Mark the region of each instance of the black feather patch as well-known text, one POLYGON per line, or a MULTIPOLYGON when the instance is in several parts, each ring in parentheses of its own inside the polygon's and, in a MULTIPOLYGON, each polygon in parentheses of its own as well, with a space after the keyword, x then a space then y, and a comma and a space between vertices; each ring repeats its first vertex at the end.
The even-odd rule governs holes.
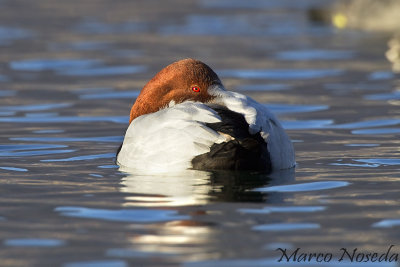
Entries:
POLYGON ((267 172, 271 172, 271 163, 266 141, 261 137, 260 133, 252 135, 249 132, 249 126, 243 115, 229 110, 223 107, 212 107, 218 114, 221 117, 222 121, 217 123, 208 123, 205 125, 215 131, 223 133, 232 137, 232 140, 218 144, 213 144, 210 149, 210 152, 196 156, 192 161, 193 169, 204 170, 251 170, 267 172))

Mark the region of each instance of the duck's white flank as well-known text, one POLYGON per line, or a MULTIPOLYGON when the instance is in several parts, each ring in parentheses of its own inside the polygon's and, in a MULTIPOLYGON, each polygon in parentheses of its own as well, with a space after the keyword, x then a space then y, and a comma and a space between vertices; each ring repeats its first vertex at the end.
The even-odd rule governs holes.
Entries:
POLYGON ((205 123, 210 123, 219 122, 220 118, 211 108, 204 104, 199 102, 186 101, 179 104, 170 106, 159 111, 141 116, 132 121, 126 132, 124 141, 120 152, 119 152, 117 160, 119 164, 137 170, 142 170, 150 172, 163 172, 183 170, 191 168, 191 160, 196 156, 208 152, 212 144, 226 141, 223 136, 205 126, 205 123))

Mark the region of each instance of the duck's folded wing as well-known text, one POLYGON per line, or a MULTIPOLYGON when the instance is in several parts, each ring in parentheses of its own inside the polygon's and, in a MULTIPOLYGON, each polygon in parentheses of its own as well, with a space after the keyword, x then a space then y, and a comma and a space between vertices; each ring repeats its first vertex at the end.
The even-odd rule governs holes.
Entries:
POLYGON ((235 92, 225 91, 218 91, 217 94, 216 103, 226 106, 228 109, 243 115, 246 121, 249 125, 249 131, 251 134, 260 133, 268 145, 268 150, 270 154, 272 165, 274 169, 287 169, 295 166, 295 152, 291 141, 279 121, 272 112, 270 112, 266 106, 257 102, 249 97, 235 92))
POLYGON ((212 144, 222 142, 226 139, 218 133, 207 127, 204 123, 213 123, 221 121, 218 114, 209 107, 201 103, 189 102, 184 102, 161 110, 157 112, 141 116, 134 120, 127 129, 124 141, 120 151, 117 157, 117 161, 120 165, 139 170, 144 170, 150 172, 165 172, 177 170, 183 170, 191 167, 191 160, 196 156, 208 152, 212 144))

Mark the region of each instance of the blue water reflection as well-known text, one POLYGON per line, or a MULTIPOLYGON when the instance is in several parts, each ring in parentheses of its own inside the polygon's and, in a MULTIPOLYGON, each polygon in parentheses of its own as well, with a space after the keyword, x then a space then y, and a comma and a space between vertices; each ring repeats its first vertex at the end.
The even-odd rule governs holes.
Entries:
POLYGON ((60 129, 49 129, 45 130, 38 130, 32 131, 32 133, 41 134, 48 134, 61 133, 65 132, 64 130, 60 129))
POLYGON ((5 111, 36 111, 51 110, 55 109, 71 107, 74 104, 72 103, 51 103, 47 104, 39 104, 25 105, 5 106, 0 107, 0 111, 4 110, 5 111))
POLYGON ((299 129, 297 130, 306 129, 318 129, 329 128, 333 124, 333 120, 327 119, 325 120, 306 120, 286 121, 282 121, 282 124, 285 129, 292 130, 299 129))
POLYGON ((354 130, 353 129, 352 134, 367 135, 378 135, 395 134, 399 134, 400 132, 400 128, 379 128, 377 129, 370 129, 354 130))
POLYGON ((271 224, 257 225, 252 227, 253 230, 260 231, 291 231, 304 230, 317 229, 321 227, 319 224, 311 223, 274 223, 276 224, 271 224))
POLYGON ((3 242, 4 246, 19 247, 57 247, 65 245, 66 242, 64 240, 56 239, 44 239, 40 238, 36 239, 32 238, 22 238, 18 239, 8 239, 3 242))
POLYGON ((392 165, 400 165, 400 159, 398 158, 372 158, 368 159, 357 159, 353 161, 368 163, 371 164, 376 164, 380 166, 383 165, 383 166, 392 165))
POLYGON ((103 66, 103 62, 101 60, 93 59, 71 59, 66 58, 62 59, 33 59, 29 60, 13 61, 9 63, 11 69, 18 71, 49 71, 49 70, 57 72, 57 74, 69 76, 96 76, 119 75, 141 73, 146 71, 146 67, 139 65, 110 66, 103 66))
POLYGON ((70 217, 76 217, 90 219, 94 219, 111 221, 124 222, 131 222, 152 223, 169 221, 176 220, 185 220, 190 219, 190 216, 184 215, 179 215, 177 211, 173 210, 165 210, 143 209, 129 209, 117 210, 97 209, 82 207, 58 207, 54 210, 62 215, 70 217))
POLYGON ((117 165, 101 165, 99 166, 98 167, 98 168, 109 169, 117 169, 120 167, 117 165))
POLYGON ((22 172, 27 172, 28 170, 29 169, 22 168, 12 167, 4 166, 0 166, 0 169, 5 170, 13 171, 22 172))
POLYGON ((0 45, 5 44, 9 45, 13 41, 21 39, 25 39, 33 37, 33 32, 29 30, 20 28, 10 27, 0 26, 0 45))
POLYGON ((387 118, 383 119, 379 119, 369 120, 357 122, 341 124, 336 125, 332 126, 333 128, 348 129, 355 129, 360 128, 373 127, 388 126, 400 124, 400 119, 394 118, 385 119, 387 118))
POLYGON ((365 96, 366 99, 371 100, 396 100, 400 99, 400 90, 397 90, 395 91, 391 93, 389 93, 373 94, 365 96))
POLYGON ((65 150, 35 150, 29 151, 9 152, 0 152, 0 157, 19 157, 36 156, 49 155, 58 154, 62 154, 74 152, 77 150, 67 149, 63 149, 65 150))
POLYGON ((354 167, 371 168, 376 168, 380 166, 379 164, 369 164, 353 163, 331 163, 328 165, 339 166, 354 167))
POLYGON ((40 160, 43 162, 65 162, 78 161, 91 160, 109 158, 115 158, 115 153, 106 153, 104 154, 99 154, 87 155, 71 157, 67 158, 56 159, 52 159, 40 160))
POLYGON ((293 86, 288 84, 268 83, 264 83, 266 84, 255 84, 241 85, 237 87, 237 90, 242 91, 279 91, 292 89, 293 86))
POLYGON ((239 16, 221 14, 217 16, 209 14, 186 15, 184 24, 167 24, 160 27, 159 32, 164 35, 203 35, 226 36, 238 35, 243 36, 261 36, 276 35, 280 36, 291 35, 295 36, 307 33, 314 35, 326 35, 329 31, 330 27, 325 27, 321 25, 313 27, 301 23, 299 24, 292 20, 284 20, 277 14, 271 14, 267 16, 264 14, 242 14, 239 16))
POLYGON ((82 99, 132 99, 137 98, 140 92, 141 91, 107 91, 105 92, 91 93, 81 94, 79 97, 82 99))
POLYGON ((322 211, 326 209, 326 207, 324 206, 291 206, 273 207, 267 206, 269 207, 265 207, 262 209, 239 209, 238 211, 242 213, 255 214, 261 214, 280 213, 294 213, 313 212, 322 211))
POLYGON ((69 146, 65 145, 47 144, 8 144, 6 145, 0 145, 0 151, 4 152, 8 151, 13 152, 11 151, 26 150, 33 150, 33 149, 37 150, 41 149, 58 148, 65 148, 69 146))
POLYGON ((87 51, 102 50, 111 49, 112 45, 112 43, 111 42, 103 41, 77 41, 79 42, 67 43, 57 43, 51 44, 49 45, 52 50, 68 50, 87 51))
POLYGON ((81 22, 74 27, 73 30, 76 31, 87 34, 123 34, 139 32, 143 32, 148 28, 147 24, 140 22, 131 21, 119 23, 114 23, 114 24, 102 22, 94 19, 86 19, 81 22))
POLYGON ((343 75, 344 71, 339 69, 270 69, 260 70, 240 69, 231 70, 219 70, 218 72, 221 77, 231 77, 245 79, 277 79, 292 80, 313 79, 343 75))
POLYGON ((329 109, 329 106, 325 105, 302 105, 282 104, 273 104, 269 103, 264 105, 268 108, 273 112, 278 114, 289 113, 309 112, 320 111, 329 109))
POLYGON ((35 141, 46 142, 122 142, 124 137, 120 136, 105 136, 103 137, 18 137, 10 138, 10 140, 19 141, 32 141, 37 142, 35 141))
POLYGON ((63 70, 74 69, 78 68, 79 69, 91 67, 101 64, 101 61, 96 59, 69 59, 65 58, 63 59, 34 59, 28 60, 14 61, 10 62, 11 69, 19 71, 44 71, 48 70, 57 71, 63 70))
POLYGON ((92 261, 72 262, 64 264, 63 267, 126 267, 130 266, 125 262, 121 260, 94 260, 92 261))
POLYGON ((346 92, 353 91, 357 91, 361 90, 365 91, 382 90, 390 90, 391 86, 387 84, 381 83, 374 83, 368 82, 370 83, 361 82, 351 83, 347 83, 341 82, 343 83, 327 83, 323 84, 323 87, 329 90, 336 91, 346 92))
POLYGON ((345 146, 352 147, 377 147, 381 145, 377 144, 358 144, 355 143, 351 144, 345 144, 345 146))
POLYGON ((369 79, 372 80, 384 80, 393 79, 395 75, 394 74, 393 72, 389 71, 374 71, 376 72, 372 72, 369 76, 369 79))
POLYGON ((285 51, 281 51, 276 54, 276 58, 280 60, 291 60, 295 61, 314 60, 330 60, 349 59, 354 57, 355 53, 353 51, 333 50, 329 50, 313 49, 311 50, 305 50, 285 51))
POLYGON ((70 153, 76 151, 71 149, 51 149, 54 148, 64 148, 69 147, 65 145, 39 144, 14 144, 12 145, 0 145, 0 157, 18 157, 39 156, 44 155, 59 154, 70 153))
POLYGON ((50 117, 44 116, 46 117, 8 117, 0 118, 0 122, 21 123, 77 123, 86 122, 84 123, 91 122, 111 122, 115 123, 126 124, 129 120, 129 116, 97 116, 99 117, 93 116, 64 116, 50 117))
POLYGON ((285 185, 281 185, 266 187, 259 188, 253 189, 253 191, 262 192, 302 192, 309 191, 324 190, 331 189, 348 186, 350 185, 350 183, 345 181, 322 181, 318 182, 312 182, 296 184, 285 185))
POLYGON ((120 75, 131 74, 142 73, 146 71, 146 67, 144 66, 131 66, 127 65, 129 66, 116 66, 100 67, 96 67, 81 69, 69 69, 60 71, 57 73, 61 75, 72 76, 105 76, 120 75))
POLYGON ((400 226, 400 219, 386 219, 382 220, 373 224, 372 227, 379 228, 390 228, 400 226))

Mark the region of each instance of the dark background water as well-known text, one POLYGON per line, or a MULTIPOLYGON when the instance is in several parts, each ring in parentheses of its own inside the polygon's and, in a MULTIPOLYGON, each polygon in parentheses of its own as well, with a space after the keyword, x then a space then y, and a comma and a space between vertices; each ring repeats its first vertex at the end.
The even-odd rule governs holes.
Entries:
MULTIPOLYGON (((382 15, 371 12, 367 15, 352 6, 336 7, 336 1, 230 1, 192 0, 141 1, 107 0, 54 1, 1 0, 0 8, 0 266, 7 266, 247 266, 296 266, 305 264, 277 262, 281 255, 277 248, 293 251, 297 248, 306 253, 321 252, 334 254, 331 262, 318 264, 313 260, 309 266, 398 266, 393 262, 351 264, 337 261, 343 248, 353 251, 385 253, 393 243, 393 252, 400 253, 399 173, 400 169, 400 91, 399 77, 385 57, 388 41, 392 38, 392 52, 396 53, 396 29, 388 27, 371 31, 366 22, 383 26, 382 15), (128 123, 129 110, 142 86, 165 65, 186 57, 197 58, 207 63, 218 73, 227 88, 244 93, 269 106, 281 119, 295 145, 297 170, 277 174, 269 178, 258 174, 188 172, 173 176, 141 176, 120 172, 113 159, 128 123), (334 28, 330 22, 330 13, 340 20, 347 16, 348 25, 343 29, 334 28)), ((384 19, 390 22, 399 19, 388 11, 384 19)), ((378 10, 393 10, 386 1, 378 10)))

